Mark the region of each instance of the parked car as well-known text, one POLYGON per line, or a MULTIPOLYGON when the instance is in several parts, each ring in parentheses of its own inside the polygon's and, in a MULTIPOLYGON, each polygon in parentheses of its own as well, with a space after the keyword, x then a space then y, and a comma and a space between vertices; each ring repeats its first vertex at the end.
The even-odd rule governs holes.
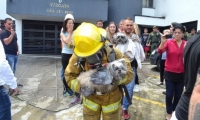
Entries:
POLYGON ((158 53, 158 49, 154 49, 156 50, 153 50, 150 56, 150 63, 153 65, 157 65, 158 70, 160 70, 160 59, 161 55, 158 53))

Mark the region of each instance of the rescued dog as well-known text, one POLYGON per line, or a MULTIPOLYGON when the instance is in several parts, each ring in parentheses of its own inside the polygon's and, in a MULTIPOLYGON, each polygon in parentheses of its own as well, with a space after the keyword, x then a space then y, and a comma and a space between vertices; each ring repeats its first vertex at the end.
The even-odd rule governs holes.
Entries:
POLYGON ((124 33, 120 32, 118 32, 119 33, 115 33, 113 36, 113 40, 115 44, 116 42, 116 45, 121 44, 126 44, 128 41, 128 39, 124 33))
POLYGON ((123 33, 119 32, 119 33, 114 34, 113 39, 115 42, 117 46, 115 47, 122 52, 130 61, 130 62, 134 60, 134 52, 133 54, 134 50, 133 52, 134 45, 132 45, 134 39, 135 41, 136 39, 137 38, 133 35, 129 38, 123 33))
POLYGON ((84 91, 93 91, 89 94, 85 94, 81 93, 85 96, 87 96, 91 94, 92 93, 97 92, 95 91, 102 93, 107 93, 111 91, 118 85, 119 81, 124 79, 127 73, 127 67, 124 59, 118 59, 120 60, 116 60, 110 63, 107 66, 103 66, 109 71, 110 76, 107 76, 112 78, 112 80, 110 84, 93 84, 93 82, 91 80, 91 75, 98 71, 97 69, 87 71, 80 74, 77 78, 77 80, 81 87, 84 91))

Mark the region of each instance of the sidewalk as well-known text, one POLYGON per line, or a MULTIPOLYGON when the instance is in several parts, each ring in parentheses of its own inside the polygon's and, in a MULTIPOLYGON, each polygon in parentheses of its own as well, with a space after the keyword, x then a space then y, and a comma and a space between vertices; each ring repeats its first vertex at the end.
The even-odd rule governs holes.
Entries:
POLYGON ((18 98, 24 101, 27 101, 27 103, 33 106, 51 111, 58 111, 69 108, 70 99, 72 98, 68 97, 63 97, 62 93, 63 91, 63 85, 60 77, 61 65, 61 60, 60 56, 51 56, 31 55, 20 55, 19 57, 17 66, 16 75, 18 83, 20 83, 24 85, 24 87, 20 88, 20 94, 18 98))
MULTIPOLYGON (((18 61, 16 73, 17 81, 25 86, 20 88, 20 95, 16 98, 11 97, 12 107, 12 119, 15 120, 83 120, 83 116, 82 112, 83 106, 79 104, 72 106, 70 103, 71 97, 63 97, 62 93, 63 91, 63 87, 62 82, 60 77, 61 67, 61 55, 44 55, 46 56, 40 55, 20 55, 18 61)), ((131 115, 130 120, 160 120, 165 118, 165 112, 164 97, 165 97, 162 93, 165 89, 156 85, 158 78, 157 79, 158 74, 156 71, 152 71, 153 66, 149 64, 149 62, 145 60, 145 64, 142 69, 138 70, 138 74, 140 82, 141 87, 141 91, 138 93, 134 93, 134 96, 132 100, 133 104, 131 105, 129 110, 131 115)))

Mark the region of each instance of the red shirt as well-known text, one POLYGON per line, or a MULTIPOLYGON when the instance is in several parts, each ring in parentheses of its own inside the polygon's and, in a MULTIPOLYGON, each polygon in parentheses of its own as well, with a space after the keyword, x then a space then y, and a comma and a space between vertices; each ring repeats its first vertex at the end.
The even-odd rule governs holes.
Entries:
POLYGON ((166 71, 177 73, 183 73, 184 71, 183 57, 184 51, 184 47, 186 43, 186 41, 182 40, 182 42, 179 49, 178 45, 174 39, 172 39, 165 42, 167 43, 164 44, 164 48, 162 51, 159 47, 158 49, 158 53, 160 53, 160 54, 166 51, 167 55, 166 57, 165 68, 166 71))

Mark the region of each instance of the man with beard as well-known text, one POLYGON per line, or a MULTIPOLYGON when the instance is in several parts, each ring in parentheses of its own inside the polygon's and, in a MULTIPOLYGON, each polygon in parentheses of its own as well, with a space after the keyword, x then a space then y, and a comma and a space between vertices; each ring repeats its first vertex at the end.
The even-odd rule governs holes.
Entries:
POLYGON ((184 73, 185 89, 186 87, 185 91, 181 97, 175 111, 172 116, 171 120, 199 120, 200 118, 200 48, 199 50, 200 42, 200 31, 198 31, 188 42, 185 48, 184 55, 184 65, 185 71, 184 73))
MULTIPOLYGON (((135 60, 131 61, 131 66, 134 72, 134 77, 132 81, 128 84, 126 86, 128 93, 130 97, 131 99, 133 95, 133 90, 135 82, 135 80, 137 76, 137 67, 138 65, 136 57, 138 56, 135 56, 136 54, 139 55, 139 53, 135 53, 134 55, 134 59, 135 60)), ((133 34, 133 27, 134 23, 132 19, 128 17, 128 19, 127 17, 124 21, 124 31, 123 31, 126 36, 130 39, 135 38, 137 38, 137 35, 133 34)), ((122 118, 125 119, 129 119, 130 117, 129 112, 128 114, 128 109, 130 105, 127 98, 125 96, 123 99, 123 107, 122 118)), ((134 49, 136 49, 135 52, 139 52, 137 48, 134 49)), ((137 40, 139 41, 139 37, 137 40)), ((141 63, 140 61, 139 63, 141 63)))

